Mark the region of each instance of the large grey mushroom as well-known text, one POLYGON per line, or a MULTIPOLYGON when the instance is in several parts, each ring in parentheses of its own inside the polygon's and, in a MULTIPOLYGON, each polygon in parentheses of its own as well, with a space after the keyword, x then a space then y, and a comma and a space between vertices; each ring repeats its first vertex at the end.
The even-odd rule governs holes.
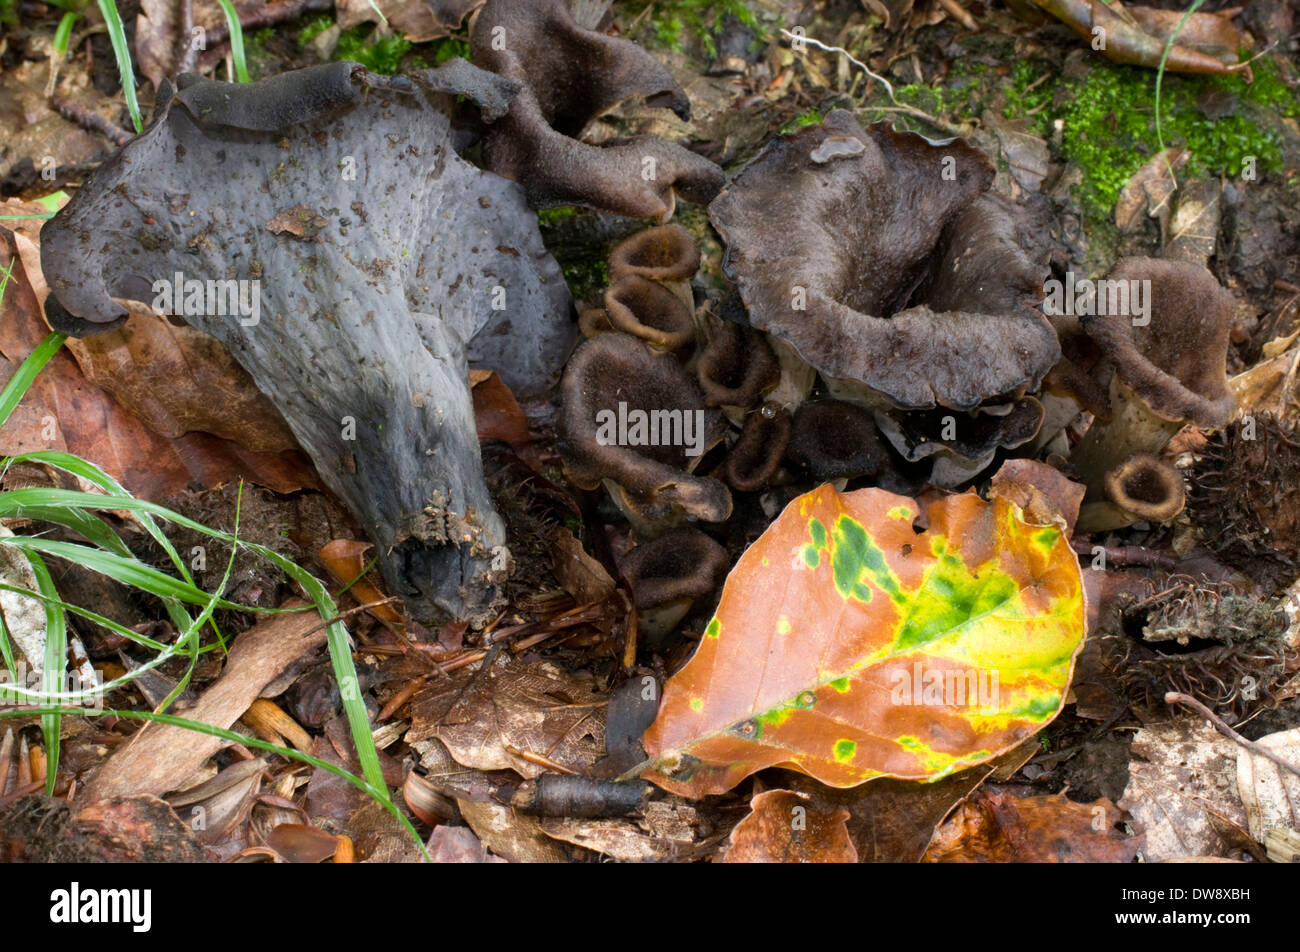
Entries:
POLYGON ((376 545, 385 579, 419 621, 431 621, 441 609, 461 618, 480 619, 492 608, 507 559, 503 526, 484 483, 467 377, 469 363, 487 363, 519 392, 541 392, 560 368, 571 338, 570 299, 557 263, 546 252, 520 186, 461 161, 450 145, 450 115, 460 94, 478 104, 487 120, 503 115, 517 87, 459 59, 442 68, 389 79, 371 75, 355 63, 338 63, 286 73, 248 86, 184 77, 175 92, 164 83, 150 127, 98 170, 43 231, 42 261, 51 289, 46 315, 58 331, 82 336, 119 325, 127 311, 115 298, 148 302, 221 340, 280 410, 327 485, 353 509, 376 545), (504 346, 526 336, 529 347, 504 346))

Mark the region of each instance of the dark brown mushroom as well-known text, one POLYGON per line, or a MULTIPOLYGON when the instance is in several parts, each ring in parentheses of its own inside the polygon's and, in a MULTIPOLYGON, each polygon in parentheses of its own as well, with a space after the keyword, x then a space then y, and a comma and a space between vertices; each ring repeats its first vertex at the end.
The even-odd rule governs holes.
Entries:
POLYGON ((752 329, 724 321, 715 330, 711 338, 701 350, 696 366, 697 377, 709 405, 748 408, 758 402, 764 394, 776 386, 780 378, 781 370, 775 355, 762 334, 752 329))
POLYGON ((653 281, 685 281, 692 277, 699 267, 700 251, 693 237, 683 228, 674 223, 640 230, 621 242, 611 253, 609 259, 610 276, 614 281, 630 273, 653 281))
POLYGON ((880 436, 871 413, 856 405, 841 401, 821 399, 802 403, 794 414, 788 455, 807 470, 812 479, 818 482, 872 475, 890 467, 889 451, 880 436))
POLYGON ((1183 478, 1176 468, 1169 463, 1149 454, 1138 454, 1126 460, 1108 474, 1105 479, 1107 497, 1115 504, 1150 522, 1166 522, 1182 511, 1185 503, 1185 490, 1183 478))
POLYGON ((677 195, 696 203, 708 203, 723 184, 723 174, 715 164, 681 146, 649 135, 606 146, 589 145, 579 138, 590 121, 628 98, 644 97, 649 105, 667 107, 685 119, 689 114, 689 99, 664 66, 629 40, 584 29, 574 21, 563 0, 489 0, 478 13, 470 38, 473 62, 523 86, 506 116, 490 125, 485 135, 484 158, 490 170, 523 184, 534 208, 577 203, 632 217, 667 219, 672 215, 677 195))
POLYGON ((742 491, 757 491, 765 488, 781 466, 792 433, 792 419, 788 410, 776 404, 766 403, 747 415, 740 437, 730 450, 724 470, 727 481, 733 488, 742 491))
POLYGON ((836 110, 825 121, 774 141, 710 204, 710 217, 728 245, 724 269, 736 280, 754 326, 788 342, 825 377, 861 388, 863 399, 915 410, 939 405, 959 410, 1035 390, 1061 354, 1055 332, 1036 307, 1048 271, 1036 248, 1027 251, 1018 206, 987 191, 995 173, 985 156, 960 140, 937 143, 878 124, 864 130, 849 113, 836 110))
POLYGON ((695 323, 691 310, 672 291, 660 284, 635 274, 628 274, 614 282, 604 293, 605 308, 610 324, 616 329, 635 336, 665 350, 677 350, 692 342, 695 337, 695 323))
POLYGON ((730 568, 730 559, 725 549, 702 531, 689 527, 671 529, 662 536, 634 547, 623 560, 620 567, 632 590, 634 602, 638 610, 638 625, 650 638, 660 637, 676 626, 689 610, 694 600, 710 595, 721 584, 730 568))
POLYGON ((610 321, 607 311, 603 308, 589 308, 582 311, 579 317, 579 330, 585 338, 592 338, 616 330, 610 321))
POLYGON ((1106 474, 1104 479, 1105 493, 1108 502, 1087 504, 1083 507, 1078 524, 1079 531, 1091 533, 1121 528, 1138 521, 1160 523, 1170 521, 1183 510, 1185 503, 1185 485, 1182 475, 1172 464, 1151 454, 1142 453, 1130 456, 1106 474))
POLYGON ((1107 276, 1108 285, 1097 291, 1089 309, 1108 312, 1083 314, 1082 325, 1115 370, 1110 386, 1111 419, 1094 422, 1070 459, 1089 486, 1094 499, 1101 497, 1104 477, 1122 461, 1138 453, 1159 453, 1185 422, 1212 428, 1226 424, 1235 404, 1227 381, 1226 360, 1235 307, 1234 299, 1206 269, 1189 263, 1146 258, 1128 258, 1120 260, 1107 276))
POLYGON ((982 408, 977 412, 966 413, 940 408, 913 412, 877 411, 875 415, 877 426, 896 451, 909 463, 928 458, 933 462, 928 480, 942 488, 954 489, 975 478, 993 462, 998 450, 1020 447, 1032 440, 1041 426, 1044 413, 1042 404, 1034 397, 1026 397, 1012 404, 982 408))
POLYGON ((707 522, 719 522, 730 516, 732 503, 728 488, 716 479, 691 474, 705 451, 718 443, 726 430, 719 411, 705 408, 703 396, 691 375, 669 355, 626 333, 604 333, 580 345, 569 361, 561 384, 562 406, 557 428, 558 444, 569 478, 582 489, 594 489, 606 480, 625 492, 632 502, 657 515, 671 509, 707 522))

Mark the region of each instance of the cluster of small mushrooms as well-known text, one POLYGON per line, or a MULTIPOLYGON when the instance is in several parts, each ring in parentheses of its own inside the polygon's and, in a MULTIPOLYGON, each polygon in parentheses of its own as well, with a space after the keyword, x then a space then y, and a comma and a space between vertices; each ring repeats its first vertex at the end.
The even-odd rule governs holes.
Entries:
POLYGON ((1123 258, 1106 277, 1112 282, 1149 282, 1149 308, 1076 316, 1044 313, 1050 241, 1034 213, 989 190, 995 175, 986 157, 959 140, 936 142, 880 124, 864 129, 847 112, 835 111, 822 123, 779 138, 738 174, 709 206, 709 216, 726 244, 724 271, 735 283, 744 308, 718 308, 739 320, 719 320, 710 301, 698 306, 687 282, 700 257, 687 231, 665 224, 635 234, 613 250, 604 306, 583 312, 580 324, 586 338, 568 362, 562 387, 561 450, 572 482, 588 490, 602 483, 642 540, 673 530, 673 542, 654 551, 680 549, 684 523, 719 523, 732 513, 732 492, 776 492, 779 499, 823 481, 915 492, 927 484, 950 490, 972 484, 1008 456, 1045 456, 1089 487, 1078 530, 1092 532, 1172 519, 1184 506, 1183 476, 1159 454, 1184 422, 1219 428, 1233 412, 1225 368, 1234 301, 1207 270, 1184 262, 1123 258), (708 421, 709 464, 675 446, 603 445, 596 414, 621 402, 638 409, 703 410, 708 421), (1085 412, 1095 418, 1073 449, 1065 429, 1085 412))

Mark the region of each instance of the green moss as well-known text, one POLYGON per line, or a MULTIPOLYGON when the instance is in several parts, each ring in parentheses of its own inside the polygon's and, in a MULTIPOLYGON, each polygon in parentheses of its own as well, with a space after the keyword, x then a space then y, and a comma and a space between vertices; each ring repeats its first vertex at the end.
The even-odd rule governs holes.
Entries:
POLYGON ((413 45, 407 39, 395 34, 370 40, 375 28, 370 24, 363 24, 340 33, 338 44, 333 54, 333 60, 347 60, 359 63, 375 73, 392 74, 399 70, 403 58, 413 45))
POLYGON ((824 113, 820 110, 814 109, 805 112, 794 118, 781 129, 781 134, 789 134, 794 132, 803 127, 821 122, 824 118, 824 113))
POLYGON ((1010 83, 1003 90, 1005 104, 1002 113, 1003 117, 1011 120, 1028 119, 1034 132, 1045 137, 1050 131, 1051 118, 1047 110, 1056 90, 1056 85, 1052 80, 1053 71, 1048 65, 1029 60, 1017 60, 1011 70, 1010 83))
POLYGON ((680 52, 683 36, 698 37, 709 57, 717 56, 716 40, 728 15, 732 16, 751 29, 759 29, 757 18, 742 0, 653 0, 653 2, 640 4, 634 15, 639 17, 649 8, 649 23, 657 40, 663 45, 680 52))
MULTIPOLYGON (((1187 172, 1188 176, 1240 175, 1245 162, 1253 157, 1259 175, 1275 171, 1281 167, 1281 138, 1275 127, 1278 112, 1291 115, 1299 108, 1290 93, 1281 98, 1275 67, 1260 60, 1255 89, 1236 76, 1191 76, 1166 74, 1163 83, 1161 105, 1164 144, 1182 146, 1191 152, 1187 172), (1216 93, 1237 99, 1232 113, 1212 120, 1197 107, 1205 96, 1216 93)), ((1104 64, 1093 67, 1083 78, 1066 82, 1065 102, 1054 114, 1063 121, 1062 156, 1080 168, 1083 178, 1078 198, 1088 219, 1108 218, 1120 191, 1135 171, 1158 150, 1155 122, 1155 71, 1133 67, 1104 64)))
POLYGON ((576 248, 568 241, 560 240, 562 224, 575 216, 579 210, 576 206, 560 206, 538 211, 538 223, 544 243, 560 265, 567 285, 574 297, 589 301, 597 301, 609 282, 608 266, 603 247, 590 250, 576 248))
POLYGON ((574 206, 558 206, 553 208, 543 209, 538 212, 539 226, 544 229, 558 222, 571 218, 577 214, 578 208, 574 206))
POLYGON ((471 59, 467 31, 461 33, 440 38, 428 44, 424 44, 417 48, 417 53, 412 56, 413 68, 435 68, 456 57, 471 59))
POLYGON ((334 15, 321 13, 304 18, 304 23, 298 35, 297 40, 299 47, 304 47, 335 24, 334 15))

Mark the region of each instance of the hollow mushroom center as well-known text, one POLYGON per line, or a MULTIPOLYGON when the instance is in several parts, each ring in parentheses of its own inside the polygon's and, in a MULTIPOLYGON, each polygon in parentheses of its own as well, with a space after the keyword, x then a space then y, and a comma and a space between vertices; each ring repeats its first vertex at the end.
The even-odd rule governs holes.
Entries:
POLYGON ((1154 506, 1164 503, 1170 495, 1170 488, 1167 480, 1159 470, 1153 467, 1143 467, 1125 477, 1123 484, 1124 491, 1128 498, 1154 506))
POLYGON ((675 309, 677 301, 658 285, 647 281, 630 283, 618 289, 616 300, 625 306, 639 322, 645 326, 667 333, 675 333, 681 330, 680 323, 673 319, 681 317, 675 309))

